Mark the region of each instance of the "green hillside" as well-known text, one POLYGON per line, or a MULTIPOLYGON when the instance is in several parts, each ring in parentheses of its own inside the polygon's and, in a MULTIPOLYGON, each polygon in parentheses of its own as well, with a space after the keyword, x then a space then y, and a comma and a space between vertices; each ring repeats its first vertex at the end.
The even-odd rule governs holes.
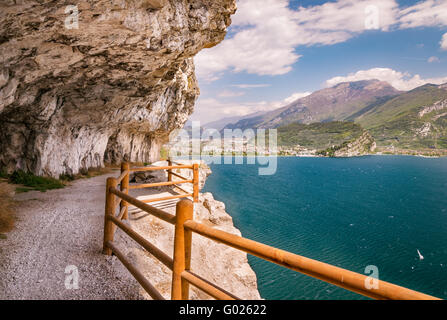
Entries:
POLYGON ((299 145, 306 148, 315 149, 325 149, 355 139, 366 130, 371 134, 380 149, 386 152, 431 154, 433 150, 447 153, 447 85, 436 85, 428 84, 407 92, 400 92, 394 89, 386 83, 375 81, 345 83, 318 91, 287 106, 256 117, 250 117, 230 126, 232 128, 278 128, 279 146, 289 147, 299 145))
POLYGON ((379 146, 390 146, 390 145, 404 149, 447 149, 447 107, 442 108, 442 103, 437 110, 433 110, 422 115, 419 114, 423 109, 428 110, 436 103, 447 99, 447 90, 441 86, 431 85, 426 85, 402 94, 397 97, 387 101, 372 108, 365 113, 356 118, 355 121, 364 127, 372 134, 379 146))
POLYGON ((333 146, 337 146, 356 139, 361 136, 364 131, 361 126, 352 122, 340 122, 335 122, 305 124, 296 123, 281 127, 278 128, 278 145, 283 146, 290 147, 298 145, 310 149, 316 149, 320 150, 329 148, 333 146))

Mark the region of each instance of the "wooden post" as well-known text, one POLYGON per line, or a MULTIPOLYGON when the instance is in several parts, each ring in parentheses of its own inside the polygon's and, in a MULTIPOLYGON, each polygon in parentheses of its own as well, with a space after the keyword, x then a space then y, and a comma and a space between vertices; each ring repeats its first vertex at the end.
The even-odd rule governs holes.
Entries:
MULTIPOLYGON (((121 186, 120 188, 121 192, 126 193, 124 194, 129 194, 129 188, 130 166, 128 162, 123 162, 121 165, 121 173, 128 171, 127 175, 124 178, 121 182, 121 186)), ((121 211, 123 207, 125 207, 125 211, 123 215, 123 220, 127 220, 128 218, 128 203, 123 200, 120 205, 120 209, 121 211)))
POLYGON ((194 165, 193 163, 193 195, 194 201, 196 204, 199 200, 199 164, 195 163, 194 165))
MULTIPOLYGON (((172 169, 169 169, 167 170, 168 174, 168 182, 171 182, 172 180, 172 169)), ((168 162, 168 166, 172 166, 172 162, 169 158, 167 161, 168 162)))
MULTIPOLYGON (((185 270, 190 272, 191 268, 192 243, 192 231, 185 228, 184 229, 185 254, 185 270)), ((181 200, 186 202, 187 204, 185 221, 193 220, 193 213, 194 207, 193 203, 189 200, 181 200)), ((182 278, 182 300, 189 300, 189 281, 182 278)))
POLYGON ((107 255, 111 255, 112 251, 107 245, 107 241, 113 242, 114 236, 114 226, 112 222, 106 216, 115 214, 115 195, 109 191, 112 188, 117 188, 117 180, 114 178, 108 178, 106 184, 106 195, 105 214, 104 231, 103 254, 107 255))
POLYGON ((185 221, 192 220, 193 218, 193 203, 189 200, 184 199, 178 202, 176 206, 176 221, 175 228, 173 272, 171 296, 172 300, 189 300, 189 283, 181 277, 182 271, 190 269, 191 253, 192 232, 185 230, 184 225, 185 221))

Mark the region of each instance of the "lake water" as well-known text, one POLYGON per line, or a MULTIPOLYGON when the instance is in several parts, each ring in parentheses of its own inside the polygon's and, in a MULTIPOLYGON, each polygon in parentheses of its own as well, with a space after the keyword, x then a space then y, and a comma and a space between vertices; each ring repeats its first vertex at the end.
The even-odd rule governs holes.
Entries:
MULTIPOLYGON (((378 267, 380 279, 442 298, 447 298, 447 158, 431 159, 401 156, 368 156, 370 157, 333 159, 325 158, 278 158, 278 172, 272 176, 259 176, 257 165, 211 165, 213 173, 207 180, 204 192, 212 192, 217 200, 223 201, 235 224, 245 237, 301 255, 364 274, 366 266, 373 265, 378 267), (423 255, 424 259, 420 259, 417 250, 423 255)), ((260 294, 266 299, 365 299, 360 296, 337 287, 278 266, 249 255, 249 262, 257 275, 260 294)))

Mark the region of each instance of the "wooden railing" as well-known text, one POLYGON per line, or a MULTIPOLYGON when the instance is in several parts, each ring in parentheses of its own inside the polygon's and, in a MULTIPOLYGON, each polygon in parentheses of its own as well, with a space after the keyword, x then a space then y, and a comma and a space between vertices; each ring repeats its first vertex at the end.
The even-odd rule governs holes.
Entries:
MULTIPOLYGON (((131 170, 125 163, 122 168, 122 174, 118 179, 112 178, 107 178, 105 219, 103 253, 108 255, 115 254, 117 257, 153 299, 165 299, 158 291, 126 257, 113 241, 115 228, 119 228, 172 271, 172 281, 171 300, 189 300, 189 285, 191 284, 216 299, 231 300, 238 299, 237 297, 191 271, 191 248, 193 232, 210 239, 279 265, 374 299, 391 300, 433 300, 438 298, 415 291, 383 281, 377 280, 376 288, 368 289, 366 285, 371 279, 364 275, 353 272, 328 264, 301 256, 207 226, 193 220, 193 201, 186 199, 180 200, 176 205, 176 212, 175 216, 128 195, 126 186, 123 182, 131 170), (156 247, 122 221, 127 215, 127 207, 129 203, 142 210, 158 218, 175 226, 173 258, 156 247), (116 216, 116 198, 120 199, 120 210, 116 216), (121 184, 120 190, 116 187, 121 184)), ((159 167, 159 170, 171 170, 175 167, 171 166, 159 167)), ((183 169, 191 166, 181 165, 183 169)))
MULTIPOLYGON (((129 163, 125 162, 121 164, 121 175, 116 179, 116 183, 120 185, 120 190, 128 195, 129 190, 167 186, 173 186, 182 191, 180 194, 166 197, 143 200, 143 202, 147 203, 173 199, 177 199, 191 197, 194 202, 198 202, 199 186, 199 164, 195 163, 196 164, 187 165, 174 162, 172 160, 168 160, 168 166, 153 167, 155 166, 147 167, 137 167, 131 168, 129 163), (161 171, 167 170, 167 182, 163 182, 142 184, 130 184, 130 172, 137 172, 161 171), (193 173, 193 178, 191 179, 186 178, 175 172, 172 170, 179 170, 182 169, 190 169, 193 173), (179 186, 183 184, 192 184, 193 188, 192 193, 179 186), (173 176, 182 179, 180 180, 173 180, 173 176)), ((125 201, 120 201, 120 206, 121 210, 124 210, 122 218, 127 219, 128 211, 125 201)))

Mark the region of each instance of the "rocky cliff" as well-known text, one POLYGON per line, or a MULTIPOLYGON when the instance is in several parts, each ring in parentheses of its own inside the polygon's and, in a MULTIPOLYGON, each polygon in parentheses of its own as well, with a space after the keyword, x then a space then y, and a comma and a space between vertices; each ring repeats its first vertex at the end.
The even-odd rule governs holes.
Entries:
POLYGON ((333 157, 354 157, 368 155, 374 153, 377 147, 377 145, 373 137, 365 130, 360 136, 355 139, 351 141, 345 142, 340 145, 332 147, 322 151, 317 152, 319 155, 333 157))
POLYGON ((335 151, 335 157, 353 157, 367 155, 373 153, 376 149, 377 145, 373 137, 366 131, 359 137, 359 138, 342 146, 340 149, 335 151))
POLYGON ((18 1, 7 0, 0 3, 0 143, 0 169, 10 171, 21 169, 41 175, 77 174, 82 169, 103 166, 104 162, 117 163, 122 160, 152 162, 158 158, 160 148, 172 130, 182 127, 191 113, 199 92, 192 57, 204 48, 211 47, 222 41, 231 22, 230 17, 236 10, 235 0, 85 0, 81 1, 27 0, 18 1))

